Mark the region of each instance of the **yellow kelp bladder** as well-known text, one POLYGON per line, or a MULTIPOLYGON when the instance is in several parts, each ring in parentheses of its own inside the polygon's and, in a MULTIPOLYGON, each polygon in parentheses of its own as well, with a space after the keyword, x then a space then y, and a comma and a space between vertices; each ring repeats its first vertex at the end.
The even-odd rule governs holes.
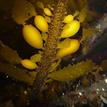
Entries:
POLYGON ((32 25, 24 25, 23 30, 23 35, 26 42, 33 47, 36 48, 40 49, 43 48, 43 42, 40 32, 32 25))
POLYGON ((44 8, 44 13, 48 16, 52 16, 52 13, 50 9, 48 8, 44 8))
POLYGON ((76 20, 75 20, 71 21, 71 22, 66 24, 64 27, 62 32, 61 33, 61 38, 65 38, 73 36, 79 31, 80 27, 80 22, 76 20))
POLYGON ((48 24, 44 17, 40 15, 36 15, 38 16, 35 16, 34 21, 35 25, 40 31, 44 32, 48 32, 48 24))
MULTIPOLYGON (((79 41, 75 39, 69 39, 67 40, 65 40, 66 45, 65 43, 65 46, 67 47, 60 48, 57 53, 56 56, 57 58, 61 58, 67 55, 74 53, 79 49, 80 45, 79 41), (68 44, 67 42, 68 41, 68 44)), ((64 42, 62 40, 63 43, 61 45, 64 45, 64 42)), ((59 46, 61 47, 63 46, 59 46)))
POLYGON ((37 68, 37 67, 36 63, 35 63, 28 59, 25 59, 21 60, 21 62, 22 66, 30 70, 32 70, 36 68, 37 68))
POLYGON ((73 21, 74 17, 74 16, 70 14, 66 16, 65 17, 63 21, 65 23, 69 23, 73 21))

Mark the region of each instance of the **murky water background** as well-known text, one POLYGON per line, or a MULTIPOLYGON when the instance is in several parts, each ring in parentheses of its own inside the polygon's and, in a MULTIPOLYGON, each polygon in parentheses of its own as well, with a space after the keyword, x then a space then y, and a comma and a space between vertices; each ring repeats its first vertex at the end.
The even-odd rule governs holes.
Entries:
MULTIPOLYGON (((43 87, 43 91, 39 98, 32 98, 36 96, 32 94, 32 89, 33 85, 32 85, 35 78, 35 71, 24 68, 19 62, 23 59, 29 58, 36 53, 42 53, 41 49, 37 49, 30 46, 23 38, 22 29, 25 24, 32 24, 34 27, 34 17, 39 14, 45 16, 43 12, 44 7, 48 7, 53 13, 53 8, 57 5, 58 1, 56 0, 1 0, 0 3, 0 107, 42 107, 72 107, 100 107, 103 101, 106 105, 107 103, 107 26, 106 22, 107 18, 107 1, 105 0, 99 1, 101 0, 68 0, 67 10, 68 14, 74 14, 76 10, 78 15, 78 11, 83 15, 81 20, 85 20, 81 24, 80 30, 73 39, 77 39, 81 42, 79 50, 75 53, 71 55, 66 56, 60 61, 56 62, 52 70, 59 70, 70 65, 65 71, 68 72, 63 74, 59 73, 58 76, 55 74, 48 76, 45 87, 43 87), (65 81, 65 79, 69 80, 69 76, 69 72, 72 67, 71 73, 75 79, 69 81, 65 81), (82 6, 88 6, 88 16, 83 10, 83 14, 81 11, 83 9, 82 6), (85 73, 85 69, 89 69, 89 75, 82 75, 83 70, 85 73), (88 36, 92 34, 92 33, 96 36, 88 36), (103 100, 102 95, 106 99, 103 100), (73 71, 78 71, 74 73, 73 71), (68 77, 63 77, 67 75, 68 77), (81 76, 77 76, 81 74, 81 76), (48 78, 51 77, 51 79, 48 78), (86 14, 86 19, 85 17, 86 14)), ((80 20, 77 15, 75 20, 80 20)), ((37 65, 40 66, 40 62, 37 62, 37 65)), ((72 37, 69 38, 72 39, 72 37)), ((63 39, 60 40, 63 41, 63 39)), ((64 72, 64 70, 61 71, 64 72)), ((44 42, 45 44, 45 39, 44 42)), ((38 60, 40 59, 35 59, 38 60)))

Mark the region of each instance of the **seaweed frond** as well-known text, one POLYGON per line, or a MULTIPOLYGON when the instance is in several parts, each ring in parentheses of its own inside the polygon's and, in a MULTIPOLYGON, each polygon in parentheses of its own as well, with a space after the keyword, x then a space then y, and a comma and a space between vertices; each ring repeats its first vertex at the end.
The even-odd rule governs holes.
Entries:
POLYGON ((49 30, 48 35, 49 35, 46 42, 44 47, 44 51, 42 55, 41 62, 41 63, 38 69, 37 70, 38 74, 37 72, 37 76, 34 82, 34 92, 35 92, 39 93, 41 88, 42 87, 44 83, 44 79, 46 78, 48 73, 49 73, 50 69, 50 67, 54 61, 55 60, 57 48, 58 38, 61 32, 62 27, 63 23, 62 21, 64 17, 66 12, 66 8, 68 0, 58 0, 58 4, 55 7, 53 15, 51 25, 50 23, 49 30))
POLYGON ((72 81, 86 74, 87 74, 92 71, 95 66, 95 64, 92 60, 88 60, 86 61, 82 61, 78 63, 73 65, 69 65, 66 67, 65 67, 62 69, 58 71, 53 72, 48 75, 48 78, 50 78, 54 80, 61 81, 72 81))

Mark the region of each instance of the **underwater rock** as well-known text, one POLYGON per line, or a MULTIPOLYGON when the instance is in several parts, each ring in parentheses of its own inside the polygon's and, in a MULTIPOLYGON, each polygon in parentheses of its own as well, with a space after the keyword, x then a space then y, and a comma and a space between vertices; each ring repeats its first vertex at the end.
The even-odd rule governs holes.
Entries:
POLYGON ((92 27, 97 30, 91 34, 88 38, 83 41, 83 50, 82 48, 83 52, 84 56, 85 55, 90 53, 95 50, 98 45, 103 43, 105 40, 105 43, 106 43, 105 39, 106 41, 107 36, 106 33, 104 34, 105 30, 106 32, 107 27, 107 23, 106 25, 107 19, 107 14, 104 14, 101 19, 99 19, 97 23, 92 27))

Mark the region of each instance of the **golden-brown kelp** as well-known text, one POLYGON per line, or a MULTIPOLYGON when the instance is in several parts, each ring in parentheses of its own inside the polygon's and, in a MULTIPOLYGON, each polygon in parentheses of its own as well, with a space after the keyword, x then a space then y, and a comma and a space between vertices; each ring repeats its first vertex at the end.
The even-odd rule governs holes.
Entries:
POLYGON ((44 17, 40 15, 37 15, 34 19, 35 26, 41 31, 44 32, 48 32, 48 24, 44 17))
POLYGON ((32 17, 33 16, 37 15, 36 14, 35 9, 31 3, 26 0, 15 0, 14 7, 13 5, 12 12, 12 17, 16 23, 17 22, 19 24, 25 24, 25 21, 32 17))
POLYGON ((8 64, 0 61, 0 73, 2 73, 6 74, 10 77, 12 77, 12 78, 17 80, 20 81, 21 81, 28 84, 28 85, 32 85, 33 84, 33 80, 34 80, 36 76, 36 72, 28 72, 28 70, 21 68, 18 67, 11 64, 8 64))
POLYGON ((21 59, 16 51, 13 50, 9 47, 5 45, 0 41, 0 57, 3 61, 13 64, 19 64, 21 60, 21 59))
POLYGON ((21 62, 22 66, 26 68, 27 69, 32 70, 37 68, 37 64, 33 62, 29 59, 25 59, 21 60, 21 62))
POLYGON ((91 71, 92 71, 95 66, 95 62, 94 64, 91 60, 86 60, 88 61, 83 61, 74 65, 69 65, 66 67, 65 67, 62 69, 58 71, 53 72, 48 75, 48 77, 54 80, 61 81, 69 81, 74 80, 86 74, 87 74, 91 71))
POLYGON ((63 57, 74 53, 79 49, 80 45, 79 41, 75 39, 65 39, 62 44, 63 45, 62 48, 59 49, 56 55, 58 59, 59 58, 62 58, 63 57), (64 44, 64 42, 65 42, 65 43, 64 44))
POLYGON ((50 70, 50 68, 52 64, 54 61, 55 55, 56 57, 57 45, 57 41, 59 36, 61 32, 61 27, 63 23, 64 22, 62 22, 66 13, 66 8, 68 0, 58 0, 58 2, 55 8, 57 9, 53 12, 52 22, 49 27, 49 31, 48 34, 49 34, 46 42, 44 46, 44 50, 43 55, 41 59, 41 65, 42 66, 38 67, 37 72, 38 70, 37 76, 34 82, 33 87, 35 94, 35 95, 39 96, 37 95, 41 93, 39 93, 41 88, 42 88, 43 84, 44 84, 44 80, 50 70))
POLYGON ((35 48, 39 48, 39 49, 43 48, 43 43, 41 35, 39 31, 32 25, 24 25, 23 29, 22 33, 23 31, 23 35, 26 42, 31 46, 35 48))
POLYGON ((80 22, 76 20, 74 20, 64 26, 63 29, 61 33, 61 38, 64 38, 73 36, 79 31, 80 27, 80 22))

